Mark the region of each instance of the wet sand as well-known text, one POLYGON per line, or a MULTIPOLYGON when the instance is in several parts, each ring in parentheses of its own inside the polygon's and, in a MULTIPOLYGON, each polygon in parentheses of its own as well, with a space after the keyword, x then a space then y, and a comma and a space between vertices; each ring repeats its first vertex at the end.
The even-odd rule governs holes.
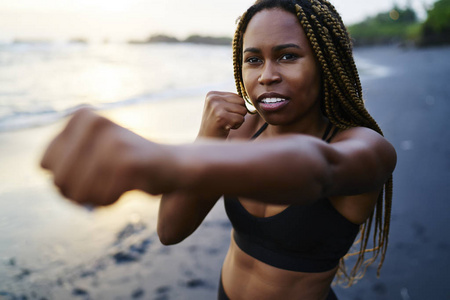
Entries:
MULTIPOLYGON (((50 183, 51 179, 37 167, 37 163, 44 146, 64 122, 50 126, 0 134, 0 161, 3 170, 0 175, 0 299, 119 299, 215 299, 220 268, 228 247, 230 228, 221 200, 196 233, 177 246, 161 246, 155 233, 158 198, 135 192, 129 193, 114 206, 93 212, 88 212, 62 199, 50 183)), ((379 279, 376 278, 374 268, 369 269, 367 276, 351 289, 335 287, 339 299, 361 300, 384 299, 450 299, 450 256, 450 223, 447 215, 450 210, 450 135, 446 125, 450 111, 450 48, 437 48, 418 50, 391 48, 368 48, 356 50, 356 56, 384 66, 391 71, 384 77, 371 77, 364 80, 363 84, 367 106, 397 150, 398 163, 394 176, 394 197, 390 239, 387 257, 379 279)), ((203 96, 164 103, 149 103, 103 112, 126 127, 157 141, 170 143, 189 142, 195 138, 202 110, 203 96)))

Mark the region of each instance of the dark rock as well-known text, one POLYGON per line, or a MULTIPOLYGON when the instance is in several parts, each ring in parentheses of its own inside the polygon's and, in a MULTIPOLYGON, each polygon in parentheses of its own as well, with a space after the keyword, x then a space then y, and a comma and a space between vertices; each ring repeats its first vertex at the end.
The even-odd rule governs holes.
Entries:
POLYGON ((387 288, 385 284, 383 283, 376 283, 372 286, 372 290, 376 293, 382 295, 386 294, 387 292, 387 288))
POLYGON ((14 277, 18 280, 22 280, 26 277, 30 275, 31 275, 32 272, 30 270, 26 269, 22 269, 20 274, 19 274, 14 277))
POLYGON ((128 253, 124 252, 120 251, 122 252, 115 253, 113 256, 113 258, 117 264, 129 263, 134 262, 139 260, 139 258, 136 254, 132 253, 128 253))
POLYGON ((204 280, 200 279, 196 278, 198 279, 193 279, 189 280, 186 282, 186 286, 189 288, 195 288, 205 286, 206 284, 204 280))
POLYGON ((72 295, 77 296, 87 296, 89 295, 88 291, 85 290, 80 288, 74 288, 72 291, 72 295))
POLYGON ((142 289, 140 288, 136 290, 132 293, 132 298, 135 299, 143 297, 145 295, 145 291, 142 289))
POLYGON ((161 294, 169 292, 171 289, 171 287, 169 286, 161 286, 156 289, 156 293, 161 294))

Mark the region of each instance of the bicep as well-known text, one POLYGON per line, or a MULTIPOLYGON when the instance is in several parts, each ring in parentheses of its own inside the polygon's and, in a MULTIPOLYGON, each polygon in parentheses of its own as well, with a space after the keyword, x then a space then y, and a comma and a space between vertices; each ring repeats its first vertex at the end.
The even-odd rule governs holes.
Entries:
POLYGON ((216 203, 220 196, 212 195, 200 195, 184 192, 177 191, 162 195, 159 210, 157 228, 158 235, 162 243, 167 245, 179 243, 195 231, 216 203))
POLYGON ((379 134, 367 128, 354 128, 343 132, 339 138, 333 143, 329 145, 329 149, 327 156, 331 172, 331 176, 330 185, 327 191, 327 196, 354 195, 372 191, 381 188, 392 173, 396 164, 396 154, 395 150, 391 144, 379 134))

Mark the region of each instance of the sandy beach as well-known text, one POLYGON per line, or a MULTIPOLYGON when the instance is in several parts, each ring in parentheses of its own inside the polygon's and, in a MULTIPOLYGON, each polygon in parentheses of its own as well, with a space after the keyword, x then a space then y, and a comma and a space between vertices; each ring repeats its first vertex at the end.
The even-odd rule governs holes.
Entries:
MULTIPOLYGON (((77 207, 61 197, 51 183, 51 177, 39 168, 38 162, 46 145, 64 124, 63 120, 48 126, 0 133, 0 299, 215 299, 221 265, 228 247, 231 228, 220 200, 196 233, 178 245, 167 247, 161 245, 155 232, 158 198, 138 192, 127 193, 118 203, 110 207, 92 211, 77 207)), ((394 177, 394 197, 388 253, 379 280, 375 275, 375 268, 370 268, 365 278, 349 289, 334 287, 339 299, 359 300, 392 299, 410 300, 423 299, 450 299, 450 242, 449 238, 450 226, 448 215, 450 208, 450 134, 446 125, 450 111, 450 48, 408 49, 382 47, 356 49, 356 56, 384 67, 387 73, 367 77, 362 81, 367 107, 397 150, 398 162, 394 177)), ((99 112, 147 138, 164 143, 186 143, 194 140, 200 123, 204 96, 199 95, 162 102, 142 103, 99 112)))

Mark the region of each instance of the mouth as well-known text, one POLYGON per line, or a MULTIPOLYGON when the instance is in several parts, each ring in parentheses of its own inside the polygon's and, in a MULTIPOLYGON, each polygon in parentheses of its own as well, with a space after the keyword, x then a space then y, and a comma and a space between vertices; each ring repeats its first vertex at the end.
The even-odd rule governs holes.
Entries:
POLYGON ((262 103, 268 104, 277 103, 285 101, 287 101, 287 99, 281 98, 265 98, 260 101, 262 103))
POLYGON ((288 100, 288 97, 284 96, 284 95, 272 92, 267 92, 269 93, 264 93, 260 95, 257 99, 258 102, 263 102, 270 103, 279 102, 284 100, 288 100))
POLYGON ((278 110, 282 108, 289 102, 288 98, 282 95, 273 93, 265 93, 258 97, 259 106, 264 110, 267 111, 274 111, 278 110))

